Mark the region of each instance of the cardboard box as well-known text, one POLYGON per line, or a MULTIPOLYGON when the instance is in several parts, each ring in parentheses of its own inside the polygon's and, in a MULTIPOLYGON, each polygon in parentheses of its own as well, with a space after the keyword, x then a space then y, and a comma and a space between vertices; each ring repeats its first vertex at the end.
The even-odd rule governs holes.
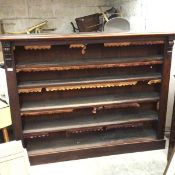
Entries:
POLYGON ((26 149, 23 148, 21 141, 11 141, 13 142, 9 142, 1 144, 0 145, 0 175, 29 175, 30 173, 30 165, 26 149))
POLYGON ((10 108, 7 104, 1 101, 0 102, 0 129, 3 128, 4 128, 11 125, 12 123, 11 117, 10 108))

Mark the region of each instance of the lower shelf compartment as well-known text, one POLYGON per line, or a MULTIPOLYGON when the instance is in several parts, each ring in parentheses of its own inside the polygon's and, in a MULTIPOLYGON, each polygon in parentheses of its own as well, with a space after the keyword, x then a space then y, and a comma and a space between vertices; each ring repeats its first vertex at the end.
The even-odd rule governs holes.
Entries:
POLYGON ((165 140, 156 140, 156 131, 151 128, 130 128, 124 129, 111 130, 103 132, 90 133, 79 134, 81 135, 75 134, 73 136, 63 137, 48 137, 37 139, 33 139, 28 141, 26 145, 31 163, 32 164, 46 163, 49 162, 61 161, 77 159, 91 157, 102 156, 115 154, 132 152, 150 150, 163 148, 165 145, 165 140))
POLYGON ((132 125, 145 122, 149 123, 156 122, 158 119, 158 115, 156 111, 148 109, 145 112, 145 109, 140 109, 136 108, 123 109, 119 109, 115 110, 116 109, 108 110, 103 110, 103 113, 97 112, 97 114, 79 115, 75 113, 75 116, 68 117, 62 116, 62 118, 56 117, 47 117, 43 118, 39 117, 40 118, 33 117, 28 120, 24 123, 23 133, 26 138, 31 136, 34 135, 38 134, 42 135, 42 133, 53 132, 66 131, 70 130, 91 128, 94 127, 94 128, 112 126, 116 126, 118 125, 119 127, 127 125, 132 125))
POLYGON ((119 144, 113 145, 104 146, 102 147, 90 148, 82 150, 71 151, 64 153, 66 152, 55 152, 48 154, 32 155, 31 156, 29 152, 29 158, 31 165, 34 165, 47 163, 51 163, 63 161, 74 160, 86 158, 90 158, 97 157, 113 155, 118 154, 128 153, 145 151, 149 151, 153 150, 164 149, 165 147, 165 140, 154 140, 152 141, 140 142, 130 143, 132 144, 118 145, 119 144))

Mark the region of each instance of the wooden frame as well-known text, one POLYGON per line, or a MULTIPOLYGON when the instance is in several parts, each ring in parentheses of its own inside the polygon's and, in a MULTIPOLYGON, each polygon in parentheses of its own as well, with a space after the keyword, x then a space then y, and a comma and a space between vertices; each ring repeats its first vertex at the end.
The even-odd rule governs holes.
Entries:
POLYGON ((24 145, 27 149, 31 163, 34 164, 59 161, 99 156, 140 151, 159 149, 164 148, 165 144, 164 136, 165 120, 166 115, 171 61, 174 33, 138 33, 136 34, 126 33, 118 34, 92 33, 90 34, 62 35, 34 35, 4 36, 0 37, 2 43, 7 79, 11 110, 13 118, 13 123, 15 139, 22 140, 24 145), (86 47, 70 48, 70 45, 86 47), (114 118, 111 114, 115 114, 114 118), (123 120, 120 116, 124 116, 123 120))

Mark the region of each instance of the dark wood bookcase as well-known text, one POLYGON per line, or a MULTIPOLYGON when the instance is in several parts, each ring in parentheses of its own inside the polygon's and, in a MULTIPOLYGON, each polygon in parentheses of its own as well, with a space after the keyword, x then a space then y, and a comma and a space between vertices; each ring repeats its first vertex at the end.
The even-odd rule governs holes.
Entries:
POLYGON ((133 34, 129 33, 116 34, 94 33, 92 34, 80 34, 60 35, 56 34, 48 35, 35 35, 1 36, 0 38, 2 45, 7 78, 8 87, 15 139, 22 140, 24 145, 27 149, 31 164, 35 164, 107 155, 159 149, 164 148, 165 144, 164 135, 165 122, 172 52, 174 33, 137 33, 133 34))

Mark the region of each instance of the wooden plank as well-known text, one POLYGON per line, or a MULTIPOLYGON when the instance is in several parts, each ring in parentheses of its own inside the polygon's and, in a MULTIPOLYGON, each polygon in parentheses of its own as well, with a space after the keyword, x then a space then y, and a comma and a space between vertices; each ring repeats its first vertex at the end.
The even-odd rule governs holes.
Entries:
POLYGON ((131 110, 133 109, 127 110, 128 109, 118 110, 118 111, 111 114, 112 113, 100 114, 93 114, 90 116, 79 116, 71 118, 67 118, 59 119, 61 118, 56 119, 48 118, 42 120, 41 118, 39 122, 35 120, 28 120, 24 125, 23 134, 24 132, 24 137, 29 137, 33 134, 40 134, 43 132, 55 132, 69 130, 78 129, 100 127, 108 126, 125 125, 141 122, 150 122, 157 121, 158 119, 158 115, 155 111, 147 110, 146 112, 142 110, 140 110, 136 108, 136 109, 131 110))
POLYGON ((28 34, 18 35, 2 35, 0 38, 0 40, 32 40, 41 39, 39 40, 46 39, 50 39, 48 40, 55 39, 53 40, 62 39, 75 39, 92 38, 92 39, 94 38, 98 39, 99 38, 107 38, 124 37, 147 37, 158 37, 162 36, 166 37, 166 36, 170 35, 174 36, 175 34, 174 32, 146 32, 138 33, 134 32, 118 33, 111 33, 99 32, 101 33, 93 32, 95 33, 90 32, 92 33, 88 33, 70 34, 36 34, 26 35, 28 34))
POLYGON ((74 108, 80 108, 98 106, 108 105, 117 104, 124 104, 138 102, 154 101, 158 101, 159 99, 159 93, 155 92, 152 92, 148 93, 137 93, 118 95, 110 95, 89 97, 85 97, 81 98, 81 97, 65 99, 49 100, 45 101, 41 101, 23 102, 23 104, 21 106, 21 111, 22 115, 23 115, 28 112, 44 111, 53 110, 63 109, 74 108))
POLYGON ((99 68, 118 67, 123 67, 136 66, 147 65, 162 64, 163 62, 163 57, 159 55, 155 55, 157 56, 139 57, 135 57, 111 58, 105 58, 107 59, 98 58, 90 59, 86 58, 79 60, 74 60, 60 61, 49 63, 51 62, 37 62, 31 63, 31 62, 23 64, 24 63, 18 63, 16 66, 16 70, 17 72, 22 71, 37 71, 56 70, 65 70, 76 69, 95 68, 99 68))
POLYGON ((133 74, 120 76, 118 75, 106 77, 92 77, 76 78, 60 80, 54 80, 30 81, 26 81, 19 83, 18 88, 20 90, 29 88, 48 87, 61 87, 68 86, 81 85, 90 84, 94 84, 107 83, 131 81, 142 81, 158 79, 162 78, 160 73, 152 73, 146 72, 148 73, 140 74, 133 74))
POLYGON ((158 132, 158 138, 160 139, 164 138, 165 126, 166 119, 167 107, 168 95, 169 89, 170 71, 171 67, 172 53, 174 42, 171 37, 168 37, 166 43, 165 47, 164 48, 164 61, 162 71, 162 76, 163 80, 161 84, 160 102, 159 115, 158 132))
POLYGON ((175 142, 175 102, 173 106, 173 111, 172 115, 171 124, 170 136, 169 141, 168 156, 167 159, 168 157, 168 161, 170 161, 173 154, 174 154, 175 142))

